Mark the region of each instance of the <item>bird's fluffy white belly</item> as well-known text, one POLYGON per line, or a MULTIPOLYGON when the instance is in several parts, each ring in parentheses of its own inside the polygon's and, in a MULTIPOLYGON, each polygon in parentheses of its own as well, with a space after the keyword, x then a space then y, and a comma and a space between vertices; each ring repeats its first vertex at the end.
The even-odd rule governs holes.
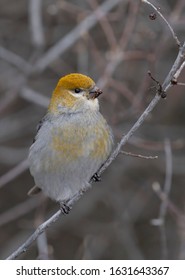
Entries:
POLYGON ((34 176, 36 185, 38 185, 44 192, 48 196, 57 201, 66 201, 72 197, 81 190, 82 190, 90 186, 89 181, 90 179, 97 170, 98 166, 98 162, 94 162, 87 160, 83 159, 83 162, 78 161, 77 163, 73 163, 69 165, 62 164, 61 167, 54 171, 51 171, 46 169, 38 171, 32 169, 34 176))
POLYGON ((112 140, 111 133, 104 119, 98 114, 98 118, 94 118, 88 114, 88 118, 83 118, 87 121, 83 123, 78 121, 76 115, 70 125, 70 120, 60 119, 55 123, 55 127, 51 122, 46 122, 40 129, 37 135, 35 143, 31 146, 29 155, 30 169, 32 175, 33 175, 36 185, 43 190, 46 195, 57 201, 64 201, 69 199, 81 190, 89 186, 89 181, 109 155, 112 148, 112 140))

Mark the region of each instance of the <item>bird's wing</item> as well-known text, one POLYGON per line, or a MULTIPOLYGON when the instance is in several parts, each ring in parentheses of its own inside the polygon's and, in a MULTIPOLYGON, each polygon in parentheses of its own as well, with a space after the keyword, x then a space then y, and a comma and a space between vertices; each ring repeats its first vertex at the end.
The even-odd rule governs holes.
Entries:
POLYGON ((39 122, 36 128, 36 134, 34 138, 33 139, 33 143, 36 141, 36 137, 38 132, 42 126, 44 121, 46 120, 46 116, 44 116, 39 122))

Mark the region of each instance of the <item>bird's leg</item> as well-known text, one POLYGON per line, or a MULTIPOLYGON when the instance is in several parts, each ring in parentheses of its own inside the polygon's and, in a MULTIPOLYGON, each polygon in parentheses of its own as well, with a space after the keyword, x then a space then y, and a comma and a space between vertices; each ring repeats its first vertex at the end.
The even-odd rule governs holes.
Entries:
POLYGON ((72 208, 73 207, 68 205, 72 205, 77 201, 78 201, 81 196, 82 196, 85 191, 86 190, 80 190, 79 192, 74 195, 74 196, 69 199, 60 201, 59 204, 60 202, 60 208, 63 214, 69 214, 69 213, 72 208))
POLYGON ((97 182, 101 181, 101 178, 96 172, 92 177, 91 179, 95 182, 97 182))
POLYGON ((60 208, 63 214, 69 214, 69 213, 71 209, 72 208, 65 203, 67 202, 61 201, 60 204, 60 208))

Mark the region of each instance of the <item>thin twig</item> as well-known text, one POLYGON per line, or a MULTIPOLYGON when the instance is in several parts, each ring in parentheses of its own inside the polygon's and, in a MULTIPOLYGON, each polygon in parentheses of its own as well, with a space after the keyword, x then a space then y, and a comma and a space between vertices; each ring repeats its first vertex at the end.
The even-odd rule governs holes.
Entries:
MULTIPOLYGON (((177 219, 182 221, 185 226, 185 218, 184 213, 182 213, 180 209, 170 200, 162 190, 160 184, 158 182, 154 182, 152 186, 152 188, 157 195, 161 201, 163 201, 167 202, 167 205, 169 210, 177 219)), ((160 223, 161 225, 161 221, 158 220, 160 219, 154 219, 151 221, 153 225, 155 225, 159 226, 160 223)))
MULTIPOLYGON (((27 250, 30 246, 44 231, 58 220, 61 215, 63 215, 63 211, 61 209, 59 210, 47 220, 39 226, 31 236, 14 252, 6 259, 11 260, 16 258, 24 252, 28 251, 27 250)), ((80 192, 74 196, 68 203, 68 206, 71 207, 75 202, 79 200, 82 195, 82 192, 80 192)))
POLYGON ((130 152, 120 151, 120 153, 125 155, 139 158, 143 159, 147 159, 147 160, 149 159, 154 160, 152 159, 156 159, 159 157, 157 156, 146 156, 138 154, 135 154, 130 152))
POLYGON ((178 81, 177 85, 180 86, 185 86, 185 83, 179 83, 178 81))
POLYGON ((60 210, 58 210, 55 214, 39 226, 31 236, 27 239, 25 243, 24 243, 13 253, 7 258, 9 260, 17 258, 18 256, 24 252, 28 251, 27 250, 30 246, 38 237, 39 236, 49 227, 57 221, 62 214, 62 211, 60 210))
MULTIPOLYGON (((170 141, 167 139, 166 138, 164 146, 165 152, 165 161, 166 165, 165 180, 163 192, 163 196, 164 198, 161 202, 159 214, 159 216, 157 219, 153 219, 152 222, 153 225, 159 226, 161 242, 161 247, 162 259, 168 259, 168 251, 166 234, 165 223, 165 219, 167 211, 168 205, 168 199, 171 187, 172 179, 172 153, 170 141)), ((155 190, 153 191, 158 191, 158 188, 154 185, 153 189, 155 190)))
POLYGON ((155 7, 155 5, 146 0, 140 0, 143 2, 151 6, 158 14, 164 21, 167 25, 170 30, 170 33, 171 31, 173 37, 175 41, 179 48, 181 45, 181 44, 177 37, 177 36, 174 31, 173 29, 167 20, 158 9, 159 8, 155 7))
MULTIPOLYGON (((177 81, 177 79, 185 66, 185 61, 184 61, 179 68, 173 78, 172 83, 174 80, 177 81)), ((179 84, 179 83, 178 82, 178 84, 179 84)))
POLYGON ((166 98, 166 94, 162 87, 162 86, 159 81, 154 78, 150 71, 148 71, 148 74, 152 80, 156 83, 158 87, 157 91, 159 95, 163 98, 166 98))
POLYGON ((178 75, 179 77, 180 73, 182 73, 177 70, 181 69, 180 71, 182 71, 182 67, 180 66, 184 63, 185 59, 185 41, 182 46, 181 48, 180 46, 179 52, 175 61, 174 64, 173 64, 171 69, 162 86, 162 87, 165 93, 170 88, 174 85, 170 82, 169 84, 169 79, 171 82, 173 78, 176 74, 178 71, 178 75))

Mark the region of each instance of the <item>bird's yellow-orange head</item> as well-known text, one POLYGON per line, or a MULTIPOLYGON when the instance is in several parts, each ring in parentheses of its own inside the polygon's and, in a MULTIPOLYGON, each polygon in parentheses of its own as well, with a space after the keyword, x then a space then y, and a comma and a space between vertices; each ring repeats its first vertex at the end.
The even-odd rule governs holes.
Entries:
POLYGON ((52 95, 48 111, 53 114, 78 112, 81 111, 86 110, 89 108, 97 110, 99 109, 97 98, 102 92, 96 86, 94 81, 89 77, 85 75, 77 73, 73 73, 65 76, 60 79, 52 95))

